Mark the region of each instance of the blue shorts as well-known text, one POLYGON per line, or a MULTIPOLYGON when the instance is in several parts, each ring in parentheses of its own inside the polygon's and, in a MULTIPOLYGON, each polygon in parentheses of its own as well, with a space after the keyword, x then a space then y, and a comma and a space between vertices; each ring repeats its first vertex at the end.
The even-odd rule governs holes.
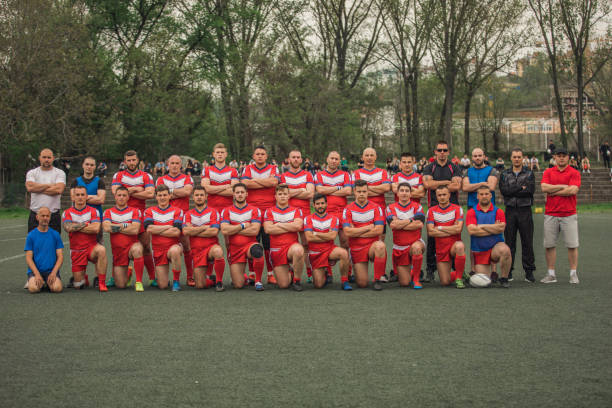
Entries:
MULTIPOLYGON (((46 283, 49 275, 50 275, 51 271, 43 272, 39 271, 45 283, 46 283)), ((32 272, 28 271, 27 273, 28 279, 34 276, 34 275, 32 272)), ((60 279, 61 279, 60 273, 59 269, 56 276, 56 277, 60 279)))

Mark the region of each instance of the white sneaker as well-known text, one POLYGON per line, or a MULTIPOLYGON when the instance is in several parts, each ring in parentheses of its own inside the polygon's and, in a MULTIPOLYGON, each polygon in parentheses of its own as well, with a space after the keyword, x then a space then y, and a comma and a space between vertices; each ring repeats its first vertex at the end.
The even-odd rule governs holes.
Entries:
POLYGON ((578 284, 579 282, 579 278, 578 280, 577 274, 571 274, 570 276, 569 283, 572 284, 578 284))
POLYGON ((556 276, 547 274, 547 275, 539 281, 542 283, 557 283, 556 276))
POLYGON ((28 281, 29 283, 29 279, 28 279, 25 284, 23 288, 24 289, 28 289, 29 286, 28 281))

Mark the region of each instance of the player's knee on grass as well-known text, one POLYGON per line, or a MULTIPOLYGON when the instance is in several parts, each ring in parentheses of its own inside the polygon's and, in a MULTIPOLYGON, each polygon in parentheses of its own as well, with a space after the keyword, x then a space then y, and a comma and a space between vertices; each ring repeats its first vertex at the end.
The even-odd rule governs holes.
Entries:
POLYGON ((249 253, 252 258, 262 258, 264 254, 264 248, 259 244, 253 244, 249 250, 249 253))
POLYGON ((313 282, 314 288, 319 289, 323 288, 325 285, 327 277, 327 274, 325 269, 315 269, 317 270, 313 270, 313 282))
POLYGON ((32 277, 28 279, 28 289, 29 293, 38 293, 41 291, 42 287, 42 285, 38 283, 36 279, 33 277, 32 277))
POLYGON ((204 289, 206 286, 206 273, 207 269, 203 267, 199 267, 194 269, 194 274, 196 285, 195 287, 198 289, 204 289))
POLYGON ((411 281, 410 270, 411 270, 409 265, 398 265, 397 269, 399 285, 403 287, 409 286, 411 281))
POLYGON ((60 279, 58 278, 56 278, 52 283, 48 283, 50 291, 54 293, 59 293, 63 291, 63 285, 60 279))

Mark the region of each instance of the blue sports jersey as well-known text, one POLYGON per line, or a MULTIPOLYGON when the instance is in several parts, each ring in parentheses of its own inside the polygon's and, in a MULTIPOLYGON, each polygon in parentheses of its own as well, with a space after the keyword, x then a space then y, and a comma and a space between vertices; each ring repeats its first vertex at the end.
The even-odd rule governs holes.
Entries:
MULTIPOLYGON (((56 230, 50 229, 46 232, 41 232, 35 227, 27 236, 24 251, 33 251, 33 259, 36 266, 41 274, 47 274, 51 272, 57 260, 56 250, 64 247, 60 234, 56 230)), ((32 274, 32 271, 28 267, 28 275, 32 274)))
MULTIPOLYGON (((474 184, 482 182, 487 182, 488 178, 493 170, 492 166, 487 166, 480 168, 470 167, 467 172, 468 179, 471 184, 474 184)), ((470 209, 476 206, 478 202, 477 195, 477 191, 473 191, 468 193, 468 200, 467 204, 470 209)), ((495 191, 491 191, 492 197, 490 202, 495 203, 495 191)))

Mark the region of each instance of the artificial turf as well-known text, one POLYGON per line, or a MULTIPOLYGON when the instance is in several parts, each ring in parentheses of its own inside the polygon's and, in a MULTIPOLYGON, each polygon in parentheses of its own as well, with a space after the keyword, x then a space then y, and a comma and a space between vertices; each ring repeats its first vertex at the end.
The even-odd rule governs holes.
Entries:
MULTIPOLYGON (((569 286, 566 251, 558 250, 558 284, 532 284, 522 281, 522 267, 517 267, 511 289, 458 289, 427 285, 420 292, 387 284, 382 292, 368 290, 340 291, 338 278, 331 287, 315 291, 309 284, 301 294, 267 287, 265 292, 230 289, 226 272, 226 292, 198 291, 184 286, 180 294, 146 288, 144 294, 122 289, 103 294, 91 289, 82 291, 66 290, 60 295, 45 293, 30 296, 22 287, 26 277, 22 254, 26 220, 4 220, 0 226, 0 396, 0 407, 65 407, 250 406, 256 407, 289 406, 353 407, 358 406, 536 406, 543 407, 611 406, 612 394, 608 379, 612 376, 612 305, 608 243, 612 224, 607 214, 579 215, 581 244, 579 267, 580 285, 569 286)), ((545 273, 541 235, 542 215, 535 215, 537 278, 545 273)), ((68 259, 62 268, 64 283, 70 274, 68 259)))

